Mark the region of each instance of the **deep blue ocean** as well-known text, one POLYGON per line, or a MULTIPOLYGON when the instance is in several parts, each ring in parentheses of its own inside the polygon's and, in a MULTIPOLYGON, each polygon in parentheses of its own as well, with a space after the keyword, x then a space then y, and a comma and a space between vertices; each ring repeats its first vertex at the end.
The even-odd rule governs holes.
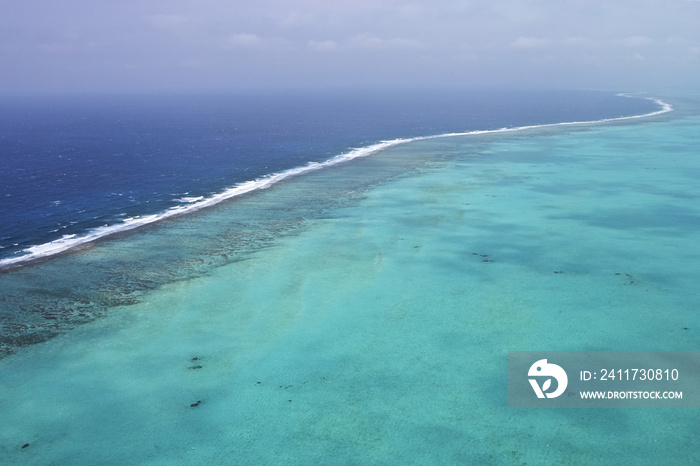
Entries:
POLYGON ((279 93, 234 95, 73 97, 6 99, 0 102, 0 261, 27 255, 41 246, 64 238, 80 237, 110 225, 117 225, 210 197, 235 185, 316 162, 322 162, 355 149, 383 141, 451 133, 576 121, 587 121, 649 113, 660 108, 648 99, 623 97, 611 92, 560 90, 556 91, 353 92, 279 93))

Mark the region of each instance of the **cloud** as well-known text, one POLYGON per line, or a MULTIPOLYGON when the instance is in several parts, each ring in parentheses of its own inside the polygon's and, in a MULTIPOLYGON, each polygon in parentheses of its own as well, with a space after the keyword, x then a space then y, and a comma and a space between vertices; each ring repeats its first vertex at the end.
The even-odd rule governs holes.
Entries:
POLYGON ((645 36, 631 36, 614 40, 611 42, 615 45, 626 47, 639 47, 648 45, 654 42, 649 38, 645 36))
POLYGON ((511 43, 513 47, 521 49, 534 49, 547 47, 551 45, 551 41, 549 39, 530 37, 520 37, 511 43))
POLYGON ((263 45, 263 40, 258 36, 254 34, 248 33, 237 33, 229 36, 225 41, 226 45, 233 47, 251 48, 255 47, 259 47, 263 45))
POLYGON ((350 42, 351 46, 355 47, 364 48, 384 48, 386 44, 383 40, 369 33, 363 33, 354 37, 350 42))
POLYGON ((319 41, 309 40, 307 46, 311 49, 317 51, 330 51, 334 50, 338 48, 338 42, 331 40, 319 41))
POLYGON ((538 85, 582 85, 611 87, 630 84, 691 83, 700 72, 700 30, 697 26, 700 1, 662 0, 566 0, 558 3, 541 0, 446 0, 354 0, 350 2, 263 0, 256 2, 233 2, 222 0, 112 1, 70 0, 42 3, 42 15, 36 14, 36 2, 16 2, 0 16, 0 93, 37 89, 155 89, 167 80, 174 89, 257 87, 298 85, 303 87, 329 83, 365 85, 417 81, 426 86, 500 84, 522 86, 528 78, 538 85), (183 63, 200 66, 198 73, 177 74, 183 63), (240 60, 231 60, 232 54, 246 59, 246 73, 240 73, 240 60), (633 63, 635 52, 645 60, 633 63), (343 56, 329 67, 327 60, 343 56))
POLYGON ((382 39, 370 33, 363 33, 357 35, 351 39, 349 45, 353 48, 378 49, 395 48, 411 48, 415 49, 422 48, 426 45, 422 42, 417 40, 398 38, 382 39))
POLYGON ((587 47, 594 46, 599 44, 599 42, 593 39, 579 36, 575 36, 571 37, 564 38, 563 44, 568 46, 577 47, 587 47))
POLYGON ((681 37, 677 36, 674 35, 667 38, 665 42, 668 45, 682 45, 688 42, 681 37))
POLYGON ((273 53, 276 51, 290 49, 291 44, 289 40, 278 36, 264 36, 246 32, 235 33, 224 36, 223 41, 220 37, 218 40, 221 48, 229 50, 258 50, 273 53))

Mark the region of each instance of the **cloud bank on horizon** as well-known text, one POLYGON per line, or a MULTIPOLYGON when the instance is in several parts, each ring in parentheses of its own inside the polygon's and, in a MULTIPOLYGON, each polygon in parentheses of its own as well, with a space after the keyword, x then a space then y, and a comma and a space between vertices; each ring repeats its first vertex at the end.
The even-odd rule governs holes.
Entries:
POLYGON ((0 94, 68 92, 135 92, 220 91, 263 88, 434 87, 579 87, 643 89, 695 87, 700 70, 700 0, 498 0, 411 1, 391 0, 357 0, 339 3, 316 0, 259 0, 255 2, 216 0, 126 0, 117 1, 69 0, 58 2, 27 0, 5 4, 0 22, 0 94))

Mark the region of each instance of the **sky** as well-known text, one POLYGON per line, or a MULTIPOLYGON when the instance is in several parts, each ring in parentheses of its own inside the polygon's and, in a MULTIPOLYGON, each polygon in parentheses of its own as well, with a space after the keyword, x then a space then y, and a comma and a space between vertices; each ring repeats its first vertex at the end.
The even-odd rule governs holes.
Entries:
POLYGON ((700 0, 293 0, 0 0, 0 95, 28 94, 130 92, 214 92, 258 89, 385 88, 514 88, 571 87, 638 91, 696 87, 700 77, 700 0))

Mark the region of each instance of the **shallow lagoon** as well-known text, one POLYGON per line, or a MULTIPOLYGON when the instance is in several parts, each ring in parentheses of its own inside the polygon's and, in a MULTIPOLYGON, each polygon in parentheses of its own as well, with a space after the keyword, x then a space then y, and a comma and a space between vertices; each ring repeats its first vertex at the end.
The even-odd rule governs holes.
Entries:
POLYGON ((698 463, 700 426, 696 410, 626 409, 590 410, 528 410, 507 408, 507 352, 517 350, 696 350, 700 341, 696 285, 699 274, 700 200, 699 119, 687 102, 669 117, 577 128, 548 128, 504 135, 466 136, 417 141, 362 159, 286 181, 257 194, 161 224, 147 230, 2 276, 8 299, 50 302, 60 312, 82 296, 86 324, 0 359, 0 453, 6 464, 250 464, 291 463, 370 464, 407 463, 462 464, 698 463))

